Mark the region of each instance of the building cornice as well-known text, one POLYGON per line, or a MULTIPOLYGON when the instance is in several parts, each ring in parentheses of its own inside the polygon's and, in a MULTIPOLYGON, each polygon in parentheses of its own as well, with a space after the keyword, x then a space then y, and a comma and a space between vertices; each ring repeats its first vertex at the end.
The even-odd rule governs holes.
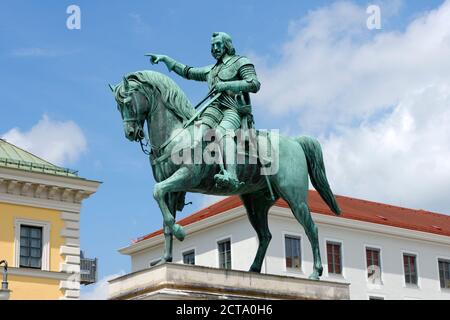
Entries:
POLYGON ((95 192, 98 187, 101 183, 100 181, 90 180, 82 178, 76 177, 68 177, 36 172, 25 171, 17 169, 0 167, 0 178, 12 180, 16 180, 24 182, 30 182, 36 184, 41 184, 55 186, 65 188, 79 189, 81 190, 95 192))
POLYGON ((87 180, 78 178, 64 177, 47 174, 31 172, 8 168, 0 168, 0 202, 52 209, 71 212, 79 212, 83 200, 94 194, 101 183, 97 181, 87 180))

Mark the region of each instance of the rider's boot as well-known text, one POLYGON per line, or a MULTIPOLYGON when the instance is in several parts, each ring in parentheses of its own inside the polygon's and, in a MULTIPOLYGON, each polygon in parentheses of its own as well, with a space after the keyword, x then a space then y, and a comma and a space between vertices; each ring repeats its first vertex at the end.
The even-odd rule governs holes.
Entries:
POLYGON ((228 135, 224 135, 221 141, 221 151, 222 159, 225 165, 225 167, 221 173, 215 175, 214 177, 216 184, 219 188, 224 189, 230 192, 233 192, 240 188, 244 183, 239 181, 237 175, 236 152, 237 147, 235 142, 233 138, 228 135), (223 147, 225 144, 226 148, 223 147))

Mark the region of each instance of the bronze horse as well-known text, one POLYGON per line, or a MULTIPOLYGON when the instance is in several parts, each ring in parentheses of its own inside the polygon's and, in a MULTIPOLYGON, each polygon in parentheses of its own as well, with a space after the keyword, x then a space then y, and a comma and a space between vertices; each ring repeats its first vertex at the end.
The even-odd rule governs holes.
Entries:
MULTIPOLYGON (((268 225, 268 211, 278 198, 282 198, 287 202, 298 222, 303 226, 312 247, 314 266, 310 279, 319 279, 323 269, 320 254, 317 228, 313 221, 307 204, 308 182, 308 173, 314 187, 333 212, 339 216, 340 210, 327 181, 321 148, 317 140, 305 136, 293 138, 278 135, 278 170, 275 174, 263 176, 260 164, 240 164, 237 170, 239 180, 246 183, 233 193, 218 188, 214 183, 213 177, 220 169, 218 163, 177 163, 169 156, 181 152, 177 148, 182 136, 193 135, 193 125, 183 126, 194 116, 195 110, 183 92, 173 80, 161 73, 150 71, 138 71, 127 75, 120 84, 111 87, 122 118, 126 138, 132 141, 141 141, 147 135, 144 128, 145 122, 152 151, 150 157, 152 170, 156 181, 153 194, 163 214, 165 243, 164 253, 158 263, 171 262, 172 256, 173 234, 180 242, 184 239, 185 233, 182 227, 175 223, 176 211, 181 211, 184 205, 185 193, 190 192, 219 195, 238 194, 242 200, 251 223, 257 234, 259 241, 258 250, 249 271, 260 272, 265 254, 272 237, 268 225), (184 134, 178 134, 181 130, 184 134), (268 196, 271 192, 273 197, 268 196)), ((263 141, 260 134, 257 141, 263 145, 267 140, 263 141)))

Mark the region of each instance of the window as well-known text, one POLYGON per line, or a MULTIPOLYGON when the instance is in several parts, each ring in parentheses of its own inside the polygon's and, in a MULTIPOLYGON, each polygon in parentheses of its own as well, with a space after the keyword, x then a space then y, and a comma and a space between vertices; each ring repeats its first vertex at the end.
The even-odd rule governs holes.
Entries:
POLYGON ((231 243, 230 239, 226 239, 218 242, 219 258, 219 267, 222 268, 227 269, 231 269, 231 243))
POLYGON ((20 267, 36 268, 41 269, 42 261, 42 227, 29 226, 25 225, 20 225, 20 267))
POLYGON ((416 261, 416 256, 412 254, 403 254, 404 273, 405 275, 405 283, 408 284, 417 285, 417 281, 418 279, 416 261))
POLYGON ((439 259, 438 262, 439 269, 440 287, 443 288, 450 289, 450 260, 439 259))
POLYGON ((381 270, 380 255, 380 251, 379 249, 371 248, 366 248, 366 252, 367 272, 368 280, 373 283, 380 283, 381 281, 381 270))
POLYGON ((184 264, 188 264, 195 265, 195 251, 193 250, 189 250, 191 251, 184 252, 183 255, 183 262, 184 264))
POLYGON ((288 268, 297 269, 301 269, 301 257, 300 242, 300 238, 298 237, 285 235, 285 251, 286 267, 288 268))
POLYGON ((327 240, 327 253, 328 269, 328 273, 331 274, 342 274, 341 253, 341 245, 340 243, 332 242, 328 242, 327 240))
POLYGON ((20 218, 14 218, 14 250, 15 252, 12 266, 18 268, 23 267, 40 269, 46 271, 50 271, 50 233, 51 225, 48 221, 35 220, 20 218))
POLYGON ((384 298, 379 296, 369 296, 369 300, 384 300, 384 298))

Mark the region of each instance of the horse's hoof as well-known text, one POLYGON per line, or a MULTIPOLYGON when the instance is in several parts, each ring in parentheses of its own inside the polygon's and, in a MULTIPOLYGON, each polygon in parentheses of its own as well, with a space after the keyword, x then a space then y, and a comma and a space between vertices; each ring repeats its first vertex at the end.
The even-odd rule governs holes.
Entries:
POLYGON ((250 268, 249 272, 254 272, 261 273, 261 267, 253 266, 253 264, 250 268))
POLYGON ((172 257, 161 257, 161 258, 157 260, 150 263, 150 267, 152 267, 156 266, 161 265, 167 262, 172 262, 172 257))
POLYGON ((318 272, 316 271, 314 271, 309 277, 310 280, 320 280, 320 277, 318 272))
POLYGON ((161 258, 157 260, 150 263, 150 267, 152 267, 160 265, 165 263, 166 262, 164 258, 161 258))
POLYGON ((174 224, 173 229, 173 233, 174 235, 179 241, 183 241, 186 235, 184 230, 180 225, 176 224, 174 224))

